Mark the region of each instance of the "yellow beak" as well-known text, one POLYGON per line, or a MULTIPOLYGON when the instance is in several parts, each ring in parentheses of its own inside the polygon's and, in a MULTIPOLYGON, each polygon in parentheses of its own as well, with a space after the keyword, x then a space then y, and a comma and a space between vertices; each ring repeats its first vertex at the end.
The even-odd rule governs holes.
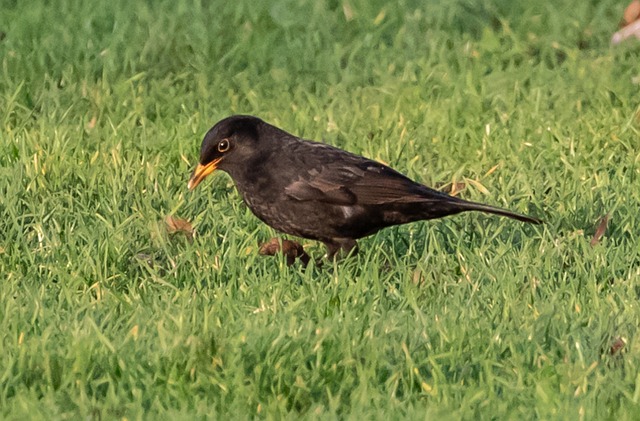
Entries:
POLYGON ((190 179, 188 183, 188 189, 193 190, 199 183, 216 169, 218 164, 221 160, 221 158, 218 158, 205 165, 199 164, 197 166, 193 172, 190 179))

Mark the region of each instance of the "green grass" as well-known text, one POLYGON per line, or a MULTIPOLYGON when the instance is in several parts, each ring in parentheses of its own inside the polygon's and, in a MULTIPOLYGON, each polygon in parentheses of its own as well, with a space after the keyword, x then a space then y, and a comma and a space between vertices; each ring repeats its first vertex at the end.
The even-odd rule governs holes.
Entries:
MULTIPOLYGON (((637 419, 640 408, 640 258, 638 208, 640 201, 638 75, 639 43, 632 41, 613 49, 608 45, 626 2, 511 1, 397 2, 354 0, 343 1, 205 2, 194 1, 110 2, 51 1, 47 6, 3 0, 0 13, 0 163, 0 419, 158 419, 339 418, 362 419, 637 419), (469 183, 462 196, 543 217, 547 224, 537 227, 475 213, 389 229, 360 242, 361 255, 320 268, 286 267, 284 258, 258 257, 257 245, 276 234, 248 212, 227 176, 217 173, 192 193, 185 188, 204 132, 219 119, 235 113, 255 114, 293 133, 327 142, 386 162, 428 185, 471 178, 486 188, 469 183), (194 242, 167 234, 163 219, 170 214, 191 220, 197 232, 194 242), (593 248, 589 244, 601 215, 612 216, 605 238, 593 248), (627 342, 614 356, 609 350, 619 337, 627 342)), ((307 241, 308 251, 318 258, 324 249, 307 241)))

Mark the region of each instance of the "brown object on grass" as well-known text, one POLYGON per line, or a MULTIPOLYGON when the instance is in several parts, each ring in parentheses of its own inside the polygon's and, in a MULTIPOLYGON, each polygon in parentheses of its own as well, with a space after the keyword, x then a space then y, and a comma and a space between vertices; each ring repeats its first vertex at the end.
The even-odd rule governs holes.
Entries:
POLYGON ((615 355, 619 353, 623 350, 626 345, 626 341, 625 339, 621 337, 616 337, 611 346, 609 351, 610 355, 615 355))
POLYGON ((599 243, 599 242, 604 235, 606 231, 609 219, 609 215, 607 212, 601 219, 595 233, 594 234, 589 245, 594 246, 599 243))
POLYGON ((625 26, 637 20, 640 16, 640 0, 633 0, 627 7, 624 11, 623 16, 622 26, 625 26))
POLYGON ((310 258, 303 248, 302 245, 297 242, 285 239, 273 238, 261 245, 259 251, 259 255, 272 256, 280 252, 281 252, 287 257, 287 265, 290 266, 294 264, 297 257, 306 266, 309 262, 310 258))
POLYGON ((193 241, 193 235, 194 231, 192 225, 187 220, 169 215, 165 219, 165 224, 168 234, 172 235, 175 234, 183 234, 189 241, 193 241))
POLYGON ((620 23, 620 29, 614 33, 611 39, 611 44, 616 45, 631 37, 635 37, 636 39, 640 39, 640 0, 633 0, 627 7, 623 13, 623 17, 620 23))

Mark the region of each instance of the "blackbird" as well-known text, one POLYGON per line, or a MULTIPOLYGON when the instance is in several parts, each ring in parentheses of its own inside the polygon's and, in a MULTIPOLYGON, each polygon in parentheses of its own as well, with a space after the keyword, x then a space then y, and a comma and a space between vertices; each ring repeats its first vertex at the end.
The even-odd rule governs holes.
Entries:
POLYGON ((356 239, 373 234, 386 227, 421 220, 433 219, 468 211, 479 211, 503 216, 538 225, 542 220, 484 204, 467 201, 430 188, 415 182, 386 165, 326 144, 302 139, 269 124, 254 116, 236 115, 221 120, 208 131, 202 142, 199 162, 188 183, 188 189, 193 189, 207 176, 218 168, 228 173, 249 209, 266 224, 283 233, 319 241, 327 245, 327 257, 332 257, 339 251, 349 252, 356 247, 356 239))

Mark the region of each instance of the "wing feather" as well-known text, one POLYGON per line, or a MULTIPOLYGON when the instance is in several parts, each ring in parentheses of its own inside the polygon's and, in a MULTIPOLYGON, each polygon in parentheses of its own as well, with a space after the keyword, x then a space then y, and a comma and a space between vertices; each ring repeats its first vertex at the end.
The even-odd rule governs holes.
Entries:
POLYGON ((289 197, 302 201, 315 201, 343 206, 348 205, 378 205, 388 203, 407 203, 428 201, 446 195, 414 182, 405 176, 383 164, 358 156, 341 154, 338 159, 328 162, 324 162, 310 170, 285 188, 285 192, 289 197))

